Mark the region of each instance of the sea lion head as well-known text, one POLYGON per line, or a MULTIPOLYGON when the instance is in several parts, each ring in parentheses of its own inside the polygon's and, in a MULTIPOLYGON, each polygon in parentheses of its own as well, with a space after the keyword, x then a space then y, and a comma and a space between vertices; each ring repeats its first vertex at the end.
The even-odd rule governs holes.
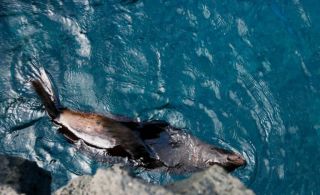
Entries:
POLYGON ((246 165, 246 161, 245 160, 241 155, 229 150, 221 149, 223 148, 213 147, 212 146, 205 149, 202 154, 202 159, 205 164, 204 166, 207 167, 214 165, 218 165, 224 168, 226 171, 231 172, 237 168, 246 165))

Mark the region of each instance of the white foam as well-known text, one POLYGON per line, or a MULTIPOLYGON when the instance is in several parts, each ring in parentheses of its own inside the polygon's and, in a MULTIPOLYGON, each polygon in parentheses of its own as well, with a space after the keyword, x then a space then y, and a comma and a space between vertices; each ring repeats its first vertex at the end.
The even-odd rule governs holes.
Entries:
POLYGON ((74 36, 79 45, 79 47, 77 50, 77 52, 80 56, 89 58, 91 54, 91 45, 89 40, 86 36, 86 35, 81 32, 83 31, 81 28, 78 23, 71 18, 65 17, 62 16, 55 13, 50 10, 48 10, 48 15, 50 19, 57 22, 61 24, 68 33, 74 36))

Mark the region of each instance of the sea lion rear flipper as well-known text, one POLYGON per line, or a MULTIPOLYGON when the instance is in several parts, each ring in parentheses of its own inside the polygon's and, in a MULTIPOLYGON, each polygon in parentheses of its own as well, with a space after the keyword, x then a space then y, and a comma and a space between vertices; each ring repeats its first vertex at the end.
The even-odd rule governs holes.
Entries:
POLYGON ((55 118, 60 114, 61 105, 57 94, 53 87, 53 84, 50 78, 50 77, 43 68, 39 68, 39 78, 36 79, 31 81, 31 83, 34 89, 40 98, 45 107, 46 110, 50 117, 54 119, 55 118))

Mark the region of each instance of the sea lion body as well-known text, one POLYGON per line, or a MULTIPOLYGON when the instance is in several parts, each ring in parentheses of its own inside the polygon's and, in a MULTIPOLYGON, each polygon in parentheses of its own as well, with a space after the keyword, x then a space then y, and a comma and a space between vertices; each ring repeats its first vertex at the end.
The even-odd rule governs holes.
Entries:
POLYGON ((58 118, 54 119, 54 122, 65 127, 78 138, 83 140, 87 143, 95 146, 99 148, 112 148, 117 144, 115 139, 107 134, 110 129, 121 131, 121 129, 126 128, 126 127, 118 125, 110 119, 97 114, 85 113, 76 112, 68 109, 64 109, 61 113, 58 118))
POLYGON ((106 157, 120 157, 128 159, 136 165, 150 169, 163 168, 171 172, 178 173, 186 173, 200 170, 212 165, 217 164, 223 167, 228 171, 232 171, 236 168, 245 164, 245 160, 237 153, 213 146, 203 142, 197 138, 183 131, 172 126, 166 122, 162 121, 146 121, 140 122, 122 117, 108 117, 103 115, 92 113, 86 113, 64 108, 60 105, 58 97, 54 92, 51 81, 44 70, 40 69, 39 79, 33 80, 32 85, 44 104, 47 112, 55 124, 59 125, 60 131, 69 141, 74 142, 81 141, 87 146, 105 150, 106 157))

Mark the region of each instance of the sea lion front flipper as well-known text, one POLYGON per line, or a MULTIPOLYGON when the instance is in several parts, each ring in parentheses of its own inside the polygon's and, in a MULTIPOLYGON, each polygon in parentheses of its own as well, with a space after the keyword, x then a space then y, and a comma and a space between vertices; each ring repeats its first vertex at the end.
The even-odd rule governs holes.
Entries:
POLYGON ((143 140, 148 139, 153 139, 158 138, 160 133, 163 132, 166 128, 170 126, 170 124, 165 121, 158 120, 154 120, 154 121, 143 122, 141 123, 139 128, 138 129, 139 132, 141 137, 143 140))
POLYGON ((137 142, 133 143, 132 141, 131 143, 127 144, 129 143, 124 144, 127 145, 123 147, 125 151, 129 154, 131 159, 139 165, 149 169, 151 169, 159 167, 164 166, 164 163, 161 161, 157 159, 152 156, 152 151, 145 146, 144 144, 137 142))
POLYGON ((148 162, 143 164, 144 167, 148 169, 153 169, 161 167, 167 167, 167 165, 165 163, 158 159, 152 158, 148 161, 148 162))
POLYGON ((145 146, 143 148, 139 147, 136 148, 133 155, 136 162, 138 162, 138 164, 148 169, 152 169, 160 167, 166 166, 161 160, 157 159, 150 155, 150 151, 149 153, 145 146))
POLYGON ((128 156, 133 161, 139 165, 148 168, 152 168, 156 167, 163 166, 163 163, 156 159, 154 153, 151 149, 146 146, 138 131, 127 126, 120 122, 109 122, 105 121, 107 122, 102 123, 105 127, 104 136, 114 138, 116 147, 111 148, 113 149, 108 149, 108 153, 113 156, 128 156))

